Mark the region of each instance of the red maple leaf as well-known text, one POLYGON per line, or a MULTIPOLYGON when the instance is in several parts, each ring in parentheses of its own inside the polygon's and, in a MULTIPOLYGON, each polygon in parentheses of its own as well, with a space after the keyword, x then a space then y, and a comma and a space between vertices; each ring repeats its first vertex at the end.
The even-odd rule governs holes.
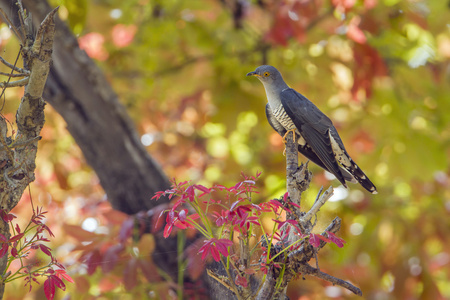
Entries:
POLYGON ((228 257, 229 253, 228 252, 228 247, 232 245, 234 243, 233 242, 227 239, 220 239, 212 238, 208 240, 205 240, 204 245, 199 249, 198 253, 202 253, 202 260, 203 260, 210 254, 216 262, 220 261, 220 255, 221 253, 224 257, 228 257))
POLYGON ((332 241, 323 236, 318 234, 311 233, 309 238, 309 242, 312 246, 317 248, 318 247, 320 246, 320 242, 321 240, 325 242, 330 242, 332 241))
POLYGON ((328 235, 328 239, 333 243, 334 243, 340 248, 342 248, 346 242, 346 241, 336 236, 334 233, 327 231, 328 235))

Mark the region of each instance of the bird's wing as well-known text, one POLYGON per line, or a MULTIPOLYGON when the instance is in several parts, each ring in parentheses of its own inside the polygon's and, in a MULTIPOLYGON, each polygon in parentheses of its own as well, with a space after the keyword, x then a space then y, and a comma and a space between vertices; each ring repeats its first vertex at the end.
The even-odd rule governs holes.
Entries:
POLYGON ((290 88, 281 92, 280 96, 283 107, 308 145, 309 145, 328 171, 335 175, 338 180, 345 186, 346 185, 344 177, 336 160, 331 144, 330 136, 329 135, 330 129, 334 127, 330 119, 317 108, 314 104, 301 94, 290 88))
MULTIPOLYGON (((304 145, 299 144, 298 147, 298 151, 308 159, 327 171, 327 168, 322 162, 316 154, 309 146, 308 144, 304 145)), ((267 102, 266 107, 266 116, 270 125, 279 135, 283 137, 285 135, 287 131, 282 125, 276 118, 273 114, 270 106, 267 102)))

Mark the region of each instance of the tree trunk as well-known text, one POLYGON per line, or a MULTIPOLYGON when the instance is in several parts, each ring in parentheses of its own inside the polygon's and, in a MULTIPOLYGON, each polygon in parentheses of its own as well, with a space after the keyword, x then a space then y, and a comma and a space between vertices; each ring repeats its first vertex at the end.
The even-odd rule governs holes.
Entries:
MULTIPOLYGON (((168 189, 170 182, 159 166, 147 152, 144 146, 140 142, 135 126, 102 72, 79 46, 76 38, 65 23, 56 16, 56 31, 54 39, 53 64, 44 91, 44 99, 57 110, 66 122, 69 131, 82 151, 87 162, 95 171, 110 202, 114 208, 130 215, 147 210, 168 200, 162 197, 158 202, 150 200, 155 192, 168 189)), ((177 249, 177 238, 164 238, 161 232, 155 234, 155 243, 154 260, 158 267, 177 278, 178 268, 176 255, 173 255, 173 249, 177 249)), ((37 24, 52 9, 46 0, 22 0, 25 7, 33 16, 33 21, 37 24)), ((17 12, 17 7, 14 0, 0 0, 0 5, 14 23, 18 25, 17 12)))
MULTIPOLYGON (((156 191, 164 190, 170 187, 170 183, 158 164, 150 156, 140 141, 132 121, 105 77, 100 70, 84 51, 79 48, 77 40, 66 24, 57 18, 56 22, 57 28, 54 41, 53 64, 44 93, 44 99, 56 109, 66 122, 69 131, 82 151, 88 164, 94 169, 113 207, 128 214, 133 214, 143 210, 149 210, 158 203, 149 200, 156 191)), ((35 25, 52 9, 45 0, 23 0, 24 7, 32 13, 35 25)), ((17 15, 17 8, 14 1, 6 0, 0 0, 0 4, 12 19, 17 15)))

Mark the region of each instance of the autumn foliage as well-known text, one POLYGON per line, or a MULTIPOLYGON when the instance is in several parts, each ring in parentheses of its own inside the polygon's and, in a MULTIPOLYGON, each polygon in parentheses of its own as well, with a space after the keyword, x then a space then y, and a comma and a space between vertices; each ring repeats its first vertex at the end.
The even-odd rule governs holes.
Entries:
POLYGON ((57 288, 65 291, 66 287, 64 280, 73 284, 73 280, 66 272, 66 268, 58 262, 57 258, 52 255, 52 251, 45 243, 50 242, 50 238, 55 236, 48 226, 44 223, 47 212, 42 210, 42 208, 36 207, 30 220, 25 228, 21 228, 18 223, 12 221, 18 217, 13 214, 0 210, 0 215, 3 221, 9 224, 13 235, 9 239, 0 233, 0 241, 1 245, 0 254, 0 258, 9 254, 7 267, 3 276, 4 284, 16 280, 23 279, 25 283, 23 286, 28 288, 28 291, 32 291, 33 285, 40 284, 41 278, 45 278, 44 285, 44 291, 47 299, 53 300, 57 288), (44 263, 38 258, 40 253, 44 254, 47 258, 48 262, 44 263))
MULTIPOLYGON (((211 257, 217 262, 221 262, 226 269, 231 268, 231 274, 226 270, 230 280, 234 280, 237 286, 247 287, 250 281, 249 276, 257 273, 267 274, 268 268, 282 268, 282 263, 274 259, 279 256, 286 257, 291 252, 299 249, 305 239, 314 247, 318 248, 321 241, 334 243, 341 248, 346 241, 327 231, 327 237, 320 234, 311 233, 307 235, 303 234, 295 220, 285 220, 286 211, 291 212, 289 206, 293 205, 300 208, 296 203, 288 202, 289 198, 287 192, 281 200, 273 199, 266 202, 255 204, 254 194, 258 194, 255 183, 261 175, 260 171, 254 176, 248 177, 242 174, 243 180, 230 187, 216 184, 210 188, 196 184, 191 185, 186 181, 178 183, 174 180, 172 189, 157 193, 153 198, 157 200, 162 196, 174 197, 172 207, 161 212, 160 219, 166 214, 166 223, 164 229, 164 237, 168 237, 175 228, 183 230, 189 228, 195 228, 203 235, 204 241, 198 252, 203 260, 211 257), (268 231, 262 226, 263 218, 272 216, 273 226, 268 231), (300 238, 291 244, 287 243, 291 229, 300 238), (241 256, 251 260, 247 265, 242 261, 241 256), (280 248, 274 255, 270 250, 274 247, 280 248), (244 249, 249 253, 240 253, 244 249), (285 230, 280 230, 287 224, 285 230)), ((159 221, 156 226, 161 226, 159 221)))
MULTIPOLYGON (((343 250, 333 245, 320 252, 320 269, 350 280, 360 287, 367 299, 449 299, 450 295, 449 201, 450 197, 449 142, 450 109, 448 75, 450 60, 449 12, 446 1, 344 0, 237 1, 233 0, 159 1, 49 1, 60 6, 60 18, 69 24, 81 47, 101 68, 135 122, 138 135, 150 154, 168 176, 186 180, 159 194, 171 198, 171 203, 147 199, 158 207, 130 216, 112 209, 97 177, 66 128, 70 127, 50 105, 46 105, 46 122, 39 140, 36 179, 15 210, 2 214, 2 219, 12 225, 11 237, 0 236, 0 254, 9 253, 11 260, 9 279, 23 264, 44 269, 6 283, 5 299, 22 299, 27 296, 43 299, 46 292, 60 299, 68 295, 74 299, 130 297, 136 299, 150 297, 168 299, 179 291, 193 297, 207 293, 198 282, 207 262, 233 261, 242 235, 249 238, 249 245, 258 247, 251 258, 259 264, 234 273, 236 284, 244 287, 249 277, 268 268, 278 268, 268 247, 285 239, 278 229, 286 227, 284 196, 285 191, 283 144, 267 123, 264 112, 265 96, 261 86, 246 79, 245 74, 263 63, 274 65, 282 72, 286 82, 311 100, 334 121, 350 154, 378 187, 379 195, 370 197, 353 184, 346 190, 319 168, 311 167, 314 176, 305 198, 314 199, 321 186, 335 185, 335 195, 321 211, 324 217, 338 215, 344 220, 338 237, 328 234, 326 242, 340 246, 349 241, 343 250), (30 196, 47 214, 45 223, 33 217, 30 196), (177 261, 165 269, 156 267, 155 262, 168 255, 177 261), (257 181, 251 178, 237 180, 237 169, 249 174, 263 171, 257 181), (55 259, 64 266, 75 283, 67 283, 58 265, 48 266, 55 259), (31 243, 29 234, 21 235, 31 227, 42 230, 31 243), (157 245, 159 235, 175 242, 164 248, 157 245), (30 244, 27 258, 20 257, 26 238, 30 244), (264 234, 268 242, 260 242, 264 234)), ((318 280, 293 281, 286 294, 292 299, 354 299, 352 295, 318 280)), ((2 24, 0 38, 1 56, 13 63, 20 48, 6 25, 2 24)), ((8 90, 1 114, 12 123, 23 89, 8 90)), ((301 239, 314 246, 325 237, 316 233, 301 239)), ((285 244, 279 250, 290 251, 298 245, 285 244)), ((136 171, 124 166, 120 169, 125 175, 136 171)), ((134 188, 118 184, 117 189, 134 188)), ((317 229, 327 226, 318 222, 317 229)))

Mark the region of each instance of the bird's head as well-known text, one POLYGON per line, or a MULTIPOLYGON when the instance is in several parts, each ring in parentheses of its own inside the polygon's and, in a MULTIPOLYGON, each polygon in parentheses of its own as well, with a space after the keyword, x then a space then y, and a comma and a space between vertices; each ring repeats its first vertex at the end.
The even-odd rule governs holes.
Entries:
POLYGON ((263 65, 258 67, 255 71, 247 73, 247 76, 254 76, 258 78, 263 84, 270 84, 274 82, 284 82, 280 73, 275 67, 268 65, 263 65))

